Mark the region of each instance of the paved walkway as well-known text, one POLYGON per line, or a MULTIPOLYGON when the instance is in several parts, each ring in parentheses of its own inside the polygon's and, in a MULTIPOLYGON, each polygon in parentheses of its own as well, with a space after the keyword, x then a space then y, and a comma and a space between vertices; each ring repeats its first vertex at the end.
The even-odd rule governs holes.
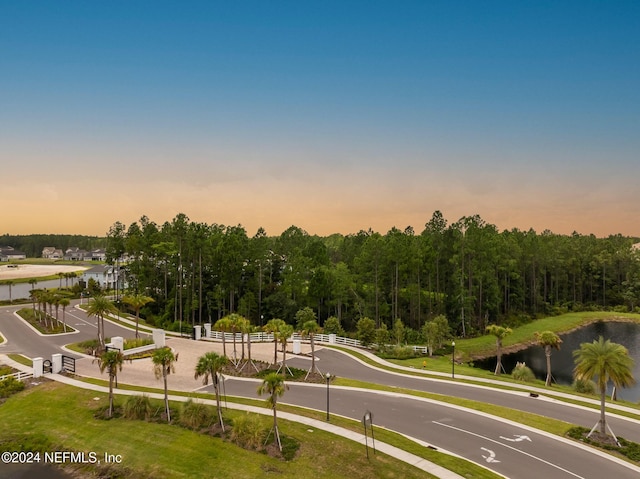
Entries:
MULTIPOLYGON (((223 355, 223 345, 219 342, 202 340, 197 342, 188 338, 167 338, 166 345, 172 348, 178 355, 178 360, 175 365, 175 372, 171 374, 170 383, 170 388, 174 390, 187 391, 194 391, 202 387, 202 379, 194 379, 195 368, 199 358, 206 353, 212 351, 223 355)), ((154 367, 150 358, 132 360, 131 362, 127 361, 123 364, 122 371, 118 372, 118 384, 128 384, 140 387, 163 388, 162 379, 156 379, 154 373, 154 367)), ((93 357, 88 356, 76 360, 76 372, 77 376, 98 378, 108 380, 108 375, 106 371, 101 374, 97 362, 93 357)), ((251 348, 252 359, 271 363, 274 358, 274 343, 252 343, 251 348)), ((310 358, 310 345, 301 343, 301 355, 293 355, 290 344, 287 353, 287 360, 294 358, 310 358)), ((226 346, 227 355, 233 358, 233 343, 229 342, 226 346)), ((236 346, 238 360, 241 356, 241 346, 239 341, 236 346)), ((282 361, 282 353, 278 351, 278 361, 282 361)), ((247 347, 245 343, 245 357, 247 347)))
MULTIPOLYGON (((222 344, 217 342, 200 341, 178 338, 170 338, 165 342, 179 355, 175 373, 171 378, 170 388, 174 390, 193 391, 202 387, 202 381, 193 379, 193 372, 198 358, 207 351, 214 351, 222 354, 222 344)), ((442 479, 464 479, 462 476, 408 452, 380 441, 375 441, 376 450, 409 464, 442 479)), ((154 377, 152 361, 148 358, 126 363, 118 376, 119 384, 133 384, 140 387, 162 388, 162 381, 154 377)), ((367 440, 364 435, 321 421, 285 412, 278 412, 280 418, 304 424, 312 428, 326 431, 365 445, 367 440)), ((101 375, 98 367, 91 357, 76 360, 76 374, 80 376, 108 379, 106 373, 101 375)), ((50 374, 47 378, 77 387, 108 394, 108 387, 95 385, 57 374, 50 374)), ((252 344, 252 357, 258 360, 273 361, 273 343, 252 344)), ((271 409, 249 406, 228 402, 226 407, 267 415, 272 415, 271 409)), ((19 364, 5 355, 0 355, 0 364, 6 364, 18 370, 31 372, 32 368, 19 364)), ((170 395, 170 400, 180 402, 188 401, 187 397, 170 395)), ((140 394, 138 392, 119 389, 116 393, 122 395, 140 394)), ((307 354, 311 351, 309 345, 302 344, 301 354, 307 354)), ((147 396, 163 400, 162 393, 152 393, 147 396)), ((227 354, 232 355, 233 344, 227 344, 227 354)), ((215 400, 199 400, 204 403, 215 406, 215 400)), ((413 438, 409 438, 427 448, 428 444, 413 438)), ((237 344, 237 352, 240 356, 240 346, 237 344)), ((287 358, 295 356, 288 353, 287 358)), ((294 357, 304 357, 299 354, 294 357)))

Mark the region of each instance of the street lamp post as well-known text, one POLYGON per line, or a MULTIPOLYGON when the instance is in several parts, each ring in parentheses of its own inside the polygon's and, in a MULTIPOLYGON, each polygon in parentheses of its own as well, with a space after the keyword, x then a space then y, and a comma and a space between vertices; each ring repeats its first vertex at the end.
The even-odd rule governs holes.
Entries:
POLYGON ((326 420, 328 423, 330 419, 329 414, 329 387, 331 375, 327 372, 325 376, 326 380, 327 390, 326 389, 327 396, 326 405, 327 403, 326 420))
POLYGON ((452 341, 452 379, 456 378, 455 377, 455 341, 452 341))

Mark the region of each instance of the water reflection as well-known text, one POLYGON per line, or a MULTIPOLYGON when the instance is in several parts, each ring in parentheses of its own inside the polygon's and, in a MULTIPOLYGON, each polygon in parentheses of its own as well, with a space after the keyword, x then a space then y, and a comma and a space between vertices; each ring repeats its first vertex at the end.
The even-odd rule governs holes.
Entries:
MULTIPOLYGON (((575 331, 561 336, 563 342, 560 350, 552 350, 551 362, 554 381, 559 384, 571 384, 573 380, 573 374, 574 362, 572 352, 580 348, 580 343, 592 342, 600 336, 625 346, 635 362, 633 376, 640 382, 640 324, 625 322, 597 322, 575 331)), ((517 362, 525 362, 534 372, 537 378, 544 380, 546 376, 546 359, 543 346, 533 346, 519 352, 503 355, 502 362, 507 373, 511 373, 517 362)), ((625 388, 618 391, 618 398, 634 402, 640 401, 640 383, 630 388, 625 388)), ((477 361, 476 365, 481 368, 491 370, 495 369, 496 359, 491 358, 484 361, 477 361)))
MULTIPOLYGON (((47 280, 43 281, 40 281, 36 284, 32 286, 30 283, 17 283, 11 286, 11 297, 13 300, 29 298, 31 289, 43 289, 60 288, 60 280, 47 280)), ((0 300, 10 300, 9 285, 0 285, 0 300)), ((64 279, 62 282, 62 286, 66 286, 64 279)))

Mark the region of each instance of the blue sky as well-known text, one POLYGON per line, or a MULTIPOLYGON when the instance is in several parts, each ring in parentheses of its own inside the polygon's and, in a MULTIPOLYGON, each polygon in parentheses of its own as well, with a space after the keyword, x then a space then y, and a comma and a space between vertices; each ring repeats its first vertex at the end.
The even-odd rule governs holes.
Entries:
POLYGON ((114 221, 133 222, 144 214, 160 224, 182 211, 195 221, 245 225, 250 233, 263 225, 269 234, 278 234, 292 224, 317 234, 352 233, 371 227, 379 231, 411 225, 419 232, 434 210, 441 210, 449 222, 474 213, 499 227, 587 233, 640 235, 639 160, 640 3, 632 2, 23 2, 0 1, 0 159, 16 179, 0 190, 0 199, 7 207, 0 223, 0 233, 22 234, 41 232, 104 234, 114 221), (77 215, 79 207, 95 214, 77 215))

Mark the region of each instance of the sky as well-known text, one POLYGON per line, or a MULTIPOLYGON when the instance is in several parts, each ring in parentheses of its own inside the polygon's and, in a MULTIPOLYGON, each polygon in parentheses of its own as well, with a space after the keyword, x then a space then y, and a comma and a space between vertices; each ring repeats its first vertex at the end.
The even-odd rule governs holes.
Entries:
POLYGON ((450 222, 476 214, 499 229, 548 230, 559 234, 640 235, 640 2, 634 1, 290 1, 61 1, 0 2, 0 234, 64 233, 104 236, 116 220, 128 225, 145 215, 160 225, 180 212, 197 222, 244 226, 251 236, 261 226, 274 237, 293 224, 315 235, 348 234, 371 228, 383 234, 393 226, 421 231, 436 209, 450 222))

